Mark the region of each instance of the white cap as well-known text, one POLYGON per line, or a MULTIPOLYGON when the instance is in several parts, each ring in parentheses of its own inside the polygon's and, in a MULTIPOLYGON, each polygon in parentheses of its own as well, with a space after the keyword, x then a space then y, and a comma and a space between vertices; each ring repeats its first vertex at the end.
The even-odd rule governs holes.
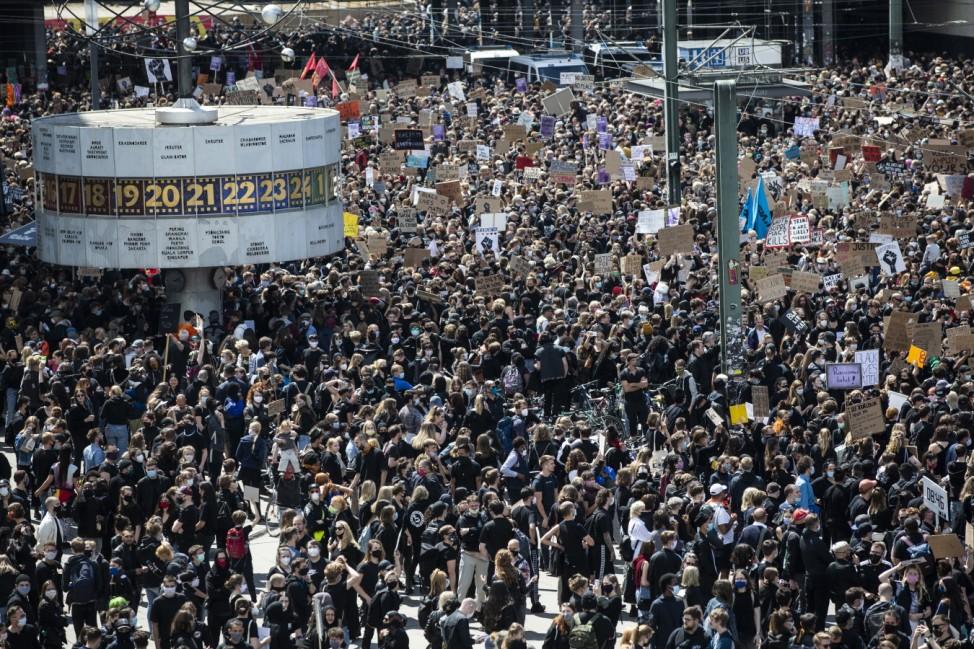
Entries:
POLYGON ((720 483, 716 483, 710 486, 709 492, 711 496, 718 495, 726 491, 727 487, 720 483))

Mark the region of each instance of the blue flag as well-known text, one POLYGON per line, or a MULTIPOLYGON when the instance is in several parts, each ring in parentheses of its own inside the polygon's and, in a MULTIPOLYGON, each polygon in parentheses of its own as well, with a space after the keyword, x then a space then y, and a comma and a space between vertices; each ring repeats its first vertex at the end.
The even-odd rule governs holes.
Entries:
POLYGON ((739 218, 739 223, 741 228, 741 232, 745 234, 748 232, 751 226, 751 213, 752 192, 750 188, 748 188, 747 195, 743 203, 739 218))
POLYGON ((752 205, 750 211, 750 218, 753 224, 751 228, 756 231, 758 240, 764 239, 772 220, 772 213, 767 201, 764 185, 763 178, 759 176, 757 187, 753 195, 752 205))

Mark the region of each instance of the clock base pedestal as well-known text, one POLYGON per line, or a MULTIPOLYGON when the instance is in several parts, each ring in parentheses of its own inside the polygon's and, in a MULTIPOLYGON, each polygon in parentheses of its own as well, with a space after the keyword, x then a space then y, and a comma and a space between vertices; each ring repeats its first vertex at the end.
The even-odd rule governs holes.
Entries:
POLYGON ((211 311, 215 311, 220 315, 220 319, 222 323, 222 291, 214 287, 213 278, 215 268, 186 268, 178 270, 184 277, 184 284, 178 292, 167 287, 167 302, 180 304, 180 316, 182 320, 182 313, 188 310, 201 314, 206 324, 208 325, 211 311))

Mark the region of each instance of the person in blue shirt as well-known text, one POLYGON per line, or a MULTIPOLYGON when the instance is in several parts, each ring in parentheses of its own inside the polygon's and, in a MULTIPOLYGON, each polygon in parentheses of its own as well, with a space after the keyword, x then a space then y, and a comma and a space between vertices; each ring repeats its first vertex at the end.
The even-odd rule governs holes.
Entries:
POLYGON ((100 443, 101 433, 98 429, 93 429, 86 435, 90 443, 85 448, 83 452, 84 468, 85 472, 98 468, 105 460, 106 456, 105 452, 100 443))
POLYGON ((811 477, 814 472, 814 467, 812 459, 808 456, 804 456, 798 463, 797 468, 799 476, 796 482, 799 492, 798 507, 806 509, 811 512, 816 514, 820 512, 813 490, 811 477))
POLYGON ((709 649, 734 649, 734 643, 732 636, 728 628, 729 615, 727 610, 723 608, 716 608, 708 615, 708 620, 711 633, 711 637, 709 645, 709 649))

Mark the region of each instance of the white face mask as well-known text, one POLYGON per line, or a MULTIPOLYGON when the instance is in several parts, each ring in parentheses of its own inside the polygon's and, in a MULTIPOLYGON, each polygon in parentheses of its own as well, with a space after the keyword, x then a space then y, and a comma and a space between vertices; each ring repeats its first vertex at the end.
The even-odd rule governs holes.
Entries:
POLYGON ((308 548, 308 553, 309 557, 316 558, 321 555, 320 554, 320 550, 317 548, 308 548))
POLYGON ((525 417, 528 416, 529 412, 528 409, 521 409, 520 412, 521 417, 525 417))
POLYGON ((264 398, 260 395, 256 395, 253 397, 253 401, 256 403, 262 403, 263 399, 264 398))
POLYGON ((320 501, 320 495, 317 493, 311 494, 311 498, 312 502, 317 503, 320 501))
POLYGON ((45 595, 47 598, 52 600, 56 598, 57 594, 57 590, 53 589, 48 589, 50 590, 45 591, 45 595))
POLYGON ((45 552, 45 559, 49 561, 52 561, 56 559, 56 552, 52 551, 47 551, 49 552, 45 552))
POLYGON ((171 597, 175 595, 176 590, 175 586, 162 586, 162 593, 164 596, 171 597))
POLYGON ((287 566, 291 563, 291 559, 289 556, 285 556, 280 558, 280 563, 285 566, 287 566))

